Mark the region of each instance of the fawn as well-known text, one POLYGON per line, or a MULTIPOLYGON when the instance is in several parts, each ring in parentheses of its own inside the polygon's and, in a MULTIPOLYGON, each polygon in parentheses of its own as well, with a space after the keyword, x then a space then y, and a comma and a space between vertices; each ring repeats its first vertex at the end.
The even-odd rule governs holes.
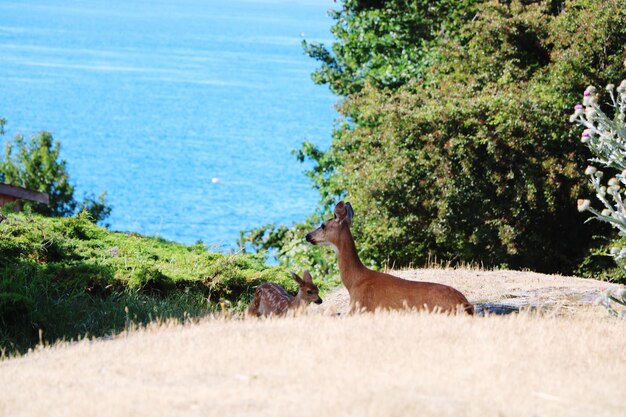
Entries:
POLYGON ((317 304, 321 304, 323 300, 319 297, 319 292, 318 288, 313 282, 309 271, 305 270, 302 278, 292 272, 292 277, 297 283, 299 287, 298 293, 295 297, 289 294, 282 286, 272 283, 265 283, 259 286, 255 292, 254 298, 247 310, 249 315, 257 316, 284 315, 290 310, 296 310, 303 307, 307 303, 313 302, 317 304))
POLYGON ((363 309, 369 312, 379 309, 422 309, 452 313, 462 310, 469 314, 473 314, 474 310, 472 305, 461 292, 449 286, 437 283, 409 281, 384 273, 371 270, 364 266, 358 256, 353 238, 350 231, 353 215, 351 204, 340 201, 334 209, 334 218, 325 222, 318 228, 306 235, 306 240, 312 244, 332 246, 337 254, 341 280, 349 292, 351 313, 363 309))

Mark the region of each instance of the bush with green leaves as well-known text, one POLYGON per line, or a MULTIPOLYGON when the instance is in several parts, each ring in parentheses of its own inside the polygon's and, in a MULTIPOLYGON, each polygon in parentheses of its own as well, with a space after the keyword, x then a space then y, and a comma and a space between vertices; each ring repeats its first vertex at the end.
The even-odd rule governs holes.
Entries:
MULTIPOLYGON (((263 257, 237 253, 229 254, 208 252, 204 244, 184 245, 159 238, 110 231, 92 223, 86 213, 58 218, 22 213, 11 213, 0 224, 0 354, 24 350, 38 343, 40 329, 46 342, 89 336, 101 336, 121 331, 130 323, 139 325, 158 320, 175 319, 184 320, 224 309, 242 311, 251 298, 256 286, 264 282, 276 282, 295 294, 297 287, 286 268, 265 265, 263 257)), ((314 278, 323 291, 329 288, 314 274, 314 278)))
POLYGON ((626 40, 626 15, 623 0, 575 0, 564 3, 559 1, 484 1, 459 3, 459 9, 443 9, 432 32, 417 34, 424 37, 424 44, 411 37, 410 25, 398 24, 398 17, 414 8, 425 14, 438 12, 419 2, 393 2, 393 9, 386 2, 344 1, 335 30, 336 41, 331 48, 311 54, 322 62, 315 79, 329 84, 330 88, 341 95, 340 114, 329 150, 322 150, 309 143, 300 150, 299 158, 313 160, 314 166, 309 174, 322 197, 318 213, 326 212, 340 197, 351 202, 358 217, 352 228, 363 258, 377 265, 404 266, 424 264, 431 260, 533 269, 538 271, 570 273, 577 269, 593 246, 593 235, 606 236, 608 227, 600 222, 585 225, 572 202, 586 186, 585 176, 577 168, 584 163, 584 144, 574 140, 575 132, 564 116, 584 86, 622 76, 626 40), (403 83, 387 83, 377 75, 385 58, 378 36, 383 31, 397 43, 390 51, 409 50, 420 71, 410 71, 392 51, 391 66, 401 72, 403 83), (417 52, 404 42, 428 46, 428 51, 417 52))
POLYGON ((407 2, 403 0, 342 0, 340 8, 328 10, 335 23, 330 30, 336 40, 328 49, 323 43, 303 41, 304 52, 320 62, 321 66, 313 74, 312 78, 316 83, 327 84, 334 93, 340 96, 346 96, 359 92, 367 82, 386 88, 396 88, 416 78, 421 78, 440 57, 440 36, 457 33, 463 23, 472 19, 476 12, 475 4, 480 2, 476 0, 420 0, 407 2))
POLYGON ((321 283, 324 287, 333 288, 340 284, 338 267, 335 253, 327 247, 312 245, 305 241, 305 235, 316 228, 323 218, 320 214, 314 213, 304 222, 289 227, 285 225, 266 225, 247 231, 243 231, 238 242, 240 247, 251 246, 254 252, 262 256, 277 259, 280 265, 287 268, 296 268, 296 270, 309 270, 312 274, 316 283, 321 283))
MULTIPOLYGON (((585 127, 580 141, 588 147, 592 154, 591 163, 585 170, 585 174, 589 176, 591 184, 596 193, 596 197, 603 205, 602 210, 596 210, 589 199, 578 199, 578 210, 582 212, 588 211, 592 213, 595 219, 608 223, 618 230, 622 237, 626 236, 626 200, 624 189, 626 181, 626 78, 616 88, 614 84, 607 85, 604 96, 592 86, 587 87, 583 95, 582 104, 577 104, 569 120, 585 127)), ((626 271, 626 248, 623 244, 623 239, 616 239, 610 252, 619 266, 626 271)))
MULTIPOLYGON (((27 140, 23 135, 16 135, 14 139, 5 143, 4 153, 0 162, 0 182, 22 187, 30 190, 47 193, 50 199, 49 205, 25 201, 21 202, 22 206, 27 210, 44 215, 60 217, 65 216, 70 216, 83 211, 88 213, 95 223, 103 221, 110 215, 111 209, 106 203, 106 193, 102 193, 99 197, 87 194, 82 202, 76 201, 74 197, 74 186, 70 183, 65 160, 59 159, 60 149, 60 143, 54 140, 49 132, 43 131, 27 140)), ((0 135, 4 134, 5 119, 0 119, 0 135)))
MULTIPOLYGON (((320 62, 322 66, 311 76, 316 83, 327 84, 334 93, 341 97, 359 93, 369 83, 385 89, 396 89, 416 78, 421 78, 440 55, 440 36, 456 34, 464 22, 471 20, 475 13, 476 0, 451 1, 447 0, 406 2, 402 1, 379 1, 343 0, 340 8, 330 10, 329 14, 336 22, 330 29, 336 40, 329 47, 320 43, 303 41, 304 52, 320 62)), ((304 222, 289 227, 285 225, 266 225, 242 234, 241 243, 251 243, 255 250, 276 255, 283 265, 302 265, 329 278, 338 279, 335 254, 327 248, 312 247, 304 242, 304 235, 329 216, 337 198, 344 194, 338 179, 338 169, 342 164, 341 155, 332 151, 324 152, 311 143, 307 141, 295 154, 301 162, 307 159, 315 161, 315 165, 307 174, 322 197, 321 204, 304 222)), ((339 142, 346 126, 352 126, 351 122, 340 122, 339 127, 333 134, 333 143, 339 142)), ((375 265, 371 258, 365 260, 371 266, 375 265)))

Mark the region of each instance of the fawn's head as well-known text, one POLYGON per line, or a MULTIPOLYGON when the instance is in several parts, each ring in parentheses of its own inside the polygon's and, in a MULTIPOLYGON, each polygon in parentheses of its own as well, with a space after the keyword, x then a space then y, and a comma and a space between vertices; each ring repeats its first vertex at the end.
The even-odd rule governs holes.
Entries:
POLYGON ((334 210, 334 218, 326 221, 321 224, 321 226, 306 235, 306 240, 310 243, 317 245, 330 245, 337 248, 340 239, 344 231, 350 227, 353 215, 353 211, 349 202, 347 203, 340 201, 336 206, 334 210))
POLYGON ((323 300, 319 296, 319 290, 317 286, 313 283, 312 278, 308 270, 305 270, 302 278, 293 272, 291 272, 292 277, 297 283, 299 287, 299 294, 301 295, 301 299, 307 302, 313 302, 317 304, 321 304, 323 300))

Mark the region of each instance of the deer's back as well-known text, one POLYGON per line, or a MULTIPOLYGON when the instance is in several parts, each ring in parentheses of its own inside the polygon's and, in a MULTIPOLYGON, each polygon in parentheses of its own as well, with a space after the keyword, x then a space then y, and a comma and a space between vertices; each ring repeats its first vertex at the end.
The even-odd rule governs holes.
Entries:
POLYGON ((455 312, 460 308, 469 314, 473 314, 473 307, 462 293, 452 287, 442 284, 407 280, 387 274, 374 271, 370 271, 354 289, 351 293, 351 304, 356 304, 368 311, 373 311, 377 309, 414 309, 440 310, 444 312, 455 312))
POLYGON ((271 283, 265 283, 256 288, 254 298, 248 310, 249 313, 258 316, 281 315, 285 313, 288 310, 290 302, 294 297, 287 292, 284 288, 277 284, 271 283))

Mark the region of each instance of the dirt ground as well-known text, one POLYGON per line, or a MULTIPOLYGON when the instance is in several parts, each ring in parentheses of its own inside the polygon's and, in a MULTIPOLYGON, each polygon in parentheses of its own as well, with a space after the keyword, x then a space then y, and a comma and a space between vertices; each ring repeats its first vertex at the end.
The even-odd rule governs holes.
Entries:
POLYGON ((523 311, 504 315, 451 316, 413 312, 337 315, 347 307, 347 294, 341 289, 334 291, 319 308, 295 317, 245 320, 240 317, 209 317, 190 324, 165 323, 127 332, 107 340, 86 340, 39 348, 29 354, 0 362, 0 416, 315 416, 624 416, 626 376, 626 321, 608 315, 605 309, 592 303, 604 290, 617 287, 603 282, 523 272, 437 269, 395 272, 406 278, 443 282, 457 287, 479 306, 508 305, 523 311))
MULTIPOLYGON (((518 271, 502 270, 490 271, 468 268, 432 268, 428 269, 415 269, 389 272, 395 275, 409 280, 435 282, 452 286, 461 291, 476 308, 478 313, 493 310, 497 312, 508 312, 521 309, 532 309, 561 314, 581 314, 590 310, 595 300, 605 291, 617 289, 619 285, 601 281, 555 275, 549 275, 526 271, 518 271)), ((346 314, 349 306, 349 297, 345 287, 340 287, 324 297, 324 303, 319 306, 310 306, 311 310, 330 314, 337 313, 346 314)))

